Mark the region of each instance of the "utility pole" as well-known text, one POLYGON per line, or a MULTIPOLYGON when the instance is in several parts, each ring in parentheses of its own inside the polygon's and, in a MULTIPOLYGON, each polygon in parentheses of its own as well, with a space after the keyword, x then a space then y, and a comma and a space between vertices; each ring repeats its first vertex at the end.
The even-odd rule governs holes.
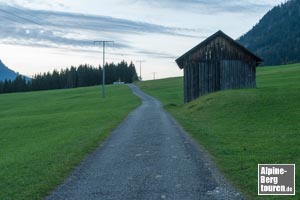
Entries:
POLYGON ((105 47, 107 43, 114 43, 114 41, 94 41, 94 44, 102 44, 103 46, 103 67, 102 65, 103 70, 102 85, 102 97, 105 98, 105 47))
POLYGON ((141 71, 142 63, 147 61, 139 60, 139 61, 135 61, 139 63, 140 63, 140 82, 142 80, 142 76, 141 71))
POLYGON ((156 72, 153 72, 153 80, 155 80, 155 78, 156 72))

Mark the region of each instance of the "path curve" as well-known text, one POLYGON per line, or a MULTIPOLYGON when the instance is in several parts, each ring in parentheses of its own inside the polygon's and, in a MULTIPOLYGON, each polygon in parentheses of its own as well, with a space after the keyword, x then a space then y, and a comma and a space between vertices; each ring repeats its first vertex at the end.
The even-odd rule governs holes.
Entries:
POLYGON ((164 111, 159 101, 152 97, 142 92, 137 86, 130 84, 133 93, 142 99, 142 105, 130 114, 113 132, 109 138, 95 151, 86 158, 79 167, 72 172, 62 185, 58 186, 45 200, 57 200, 61 199, 66 200, 92 200, 96 199, 103 200, 138 200, 163 199, 182 200, 186 199, 190 200, 197 199, 242 199, 241 194, 235 192, 223 177, 209 157, 198 145, 193 142, 170 115, 164 111))

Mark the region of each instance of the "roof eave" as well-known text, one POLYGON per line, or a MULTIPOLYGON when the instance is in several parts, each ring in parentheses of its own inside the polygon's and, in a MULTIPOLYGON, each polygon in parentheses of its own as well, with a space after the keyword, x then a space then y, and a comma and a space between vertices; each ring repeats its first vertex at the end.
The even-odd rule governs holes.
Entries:
POLYGON ((182 58, 179 58, 175 60, 176 63, 180 69, 183 69, 184 67, 182 62, 182 58))
POLYGON ((208 42, 214 38, 218 36, 223 36, 245 51, 249 54, 253 56, 256 60, 258 64, 262 63, 263 61, 264 60, 260 58, 245 47, 238 42, 233 39, 220 30, 206 39, 191 49, 175 60, 180 69, 183 69, 184 67, 182 61, 186 56, 192 53, 198 48, 202 45, 203 45, 208 42))

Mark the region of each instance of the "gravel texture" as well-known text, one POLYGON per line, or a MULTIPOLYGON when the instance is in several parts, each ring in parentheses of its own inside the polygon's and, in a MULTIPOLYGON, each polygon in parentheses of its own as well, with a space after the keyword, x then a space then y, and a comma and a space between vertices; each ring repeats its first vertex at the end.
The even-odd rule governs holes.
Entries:
POLYGON ((165 112, 159 101, 141 91, 137 86, 130 84, 129 86, 135 94, 142 99, 142 105, 134 111, 116 128, 108 139, 97 149, 84 160, 69 176, 62 185, 58 186, 50 195, 45 198, 47 200, 91 200, 95 199, 106 200, 111 200, 115 199, 122 200, 163 199, 182 200, 186 199, 190 200, 197 199, 243 199, 242 195, 234 190, 218 170, 207 152, 198 145, 189 137, 169 114, 165 112))

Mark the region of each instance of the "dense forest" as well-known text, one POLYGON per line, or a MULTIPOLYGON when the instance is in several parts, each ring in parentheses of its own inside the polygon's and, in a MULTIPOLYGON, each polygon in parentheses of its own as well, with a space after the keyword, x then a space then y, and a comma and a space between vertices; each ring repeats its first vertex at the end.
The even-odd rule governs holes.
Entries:
POLYGON ((291 63, 300 62, 300 0, 291 0, 275 7, 266 14, 253 28, 253 29, 241 37, 238 41, 245 46, 251 50, 264 60, 263 65, 272 65, 287 64, 291 63))
MULTIPOLYGON (((96 68, 90 65, 85 64, 78 67, 74 67, 68 68, 60 71, 54 70, 51 74, 50 72, 46 73, 40 74, 35 75, 30 81, 23 76, 17 75, 16 79, 12 81, 11 80, 7 80, 0 82, 0 93, 9 93, 16 92, 35 91, 44 90, 59 89, 72 88, 88 86, 99 85, 102 81, 102 74, 103 72, 101 67, 96 68)), ((105 84, 111 84, 118 81, 129 83, 138 80, 134 64, 132 62, 129 64, 124 61, 117 64, 111 63, 105 65, 105 84)))

